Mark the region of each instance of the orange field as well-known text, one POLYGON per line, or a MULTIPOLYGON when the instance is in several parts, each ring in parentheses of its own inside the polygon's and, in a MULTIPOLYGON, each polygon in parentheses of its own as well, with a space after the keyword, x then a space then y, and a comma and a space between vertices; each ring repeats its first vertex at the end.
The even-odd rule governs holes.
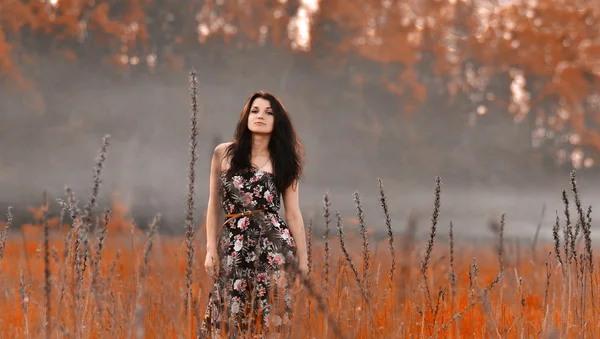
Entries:
MULTIPOLYGON (((598 320, 598 266, 590 275, 585 241, 574 244, 576 253, 570 263, 565 257, 562 227, 558 235, 562 265, 558 261, 554 244, 539 244, 533 247, 530 241, 479 246, 458 243, 450 252, 449 243, 432 243, 432 251, 427 251, 428 243, 415 242, 407 232, 394 234, 395 260, 393 277, 390 281, 391 256, 388 241, 369 244, 370 269, 363 278, 363 240, 360 234, 346 233, 344 240, 356 272, 351 267, 341 248, 335 220, 329 225, 329 265, 326 271, 323 234, 313 234, 311 248, 312 266, 309 278, 314 296, 305 288, 296 289, 292 338, 334 338, 336 326, 343 338, 600 338, 598 320), (315 297, 319 297, 327 307, 325 311, 318 309, 315 297)), ((107 235, 100 260, 90 259, 78 286, 73 264, 63 258, 69 224, 58 227, 58 219, 48 219, 48 239, 49 291, 45 285, 45 249, 42 223, 43 209, 31 209, 35 223, 10 232, 0 264, 0 337, 5 338, 102 338, 106 337, 169 338, 194 338, 212 280, 202 272, 204 253, 202 241, 196 240, 195 262, 192 274, 193 301, 186 312, 185 303, 187 253, 184 237, 154 236, 151 248, 146 247, 147 235, 132 225, 123 206, 115 202, 107 228, 107 235), (147 275, 143 280, 145 249, 147 261, 147 275), (99 262, 96 275, 93 262, 99 262), (45 322, 48 306, 51 314, 45 322)), ((90 257, 95 258, 98 240, 94 235, 90 241, 90 257)), ((448 228, 438 227, 437 234, 448 232, 448 228)), ((572 224, 578 220, 577 215, 572 215, 572 224)))

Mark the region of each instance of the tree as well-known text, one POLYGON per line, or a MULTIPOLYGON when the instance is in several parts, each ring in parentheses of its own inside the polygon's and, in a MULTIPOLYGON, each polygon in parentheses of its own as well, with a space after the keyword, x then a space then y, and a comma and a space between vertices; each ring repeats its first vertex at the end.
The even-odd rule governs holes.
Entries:
POLYGON ((462 111, 470 117, 461 120, 473 122, 490 111, 491 106, 505 110, 519 123, 529 117, 535 124, 532 139, 533 147, 541 147, 549 144, 561 162, 570 157, 575 167, 592 166, 594 156, 600 151, 600 136, 597 125, 600 120, 600 97, 597 93, 600 74, 600 45, 599 6, 595 3, 546 0, 534 1, 517 1, 507 6, 498 6, 489 1, 462 0, 432 1, 356 1, 328 1, 323 3, 318 16, 323 23, 315 33, 322 46, 333 40, 328 30, 335 22, 336 37, 343 37, 338 46, 343 53, 350 53, 387 65, 399 65, 399 70, 394 73, 382 74, 382 80, 371 77, 370 81, 381 81, 391 91, 400 96, 406 112, 410 114, 420 111, 427 102, 441 93, 447 98, 448 109, 460 115, 462 111), (456 111, 451 109, 465 103, 464 97, 472 109, 456 111))
MULTIPOLYGON (((514 122, 530 124, 531 145, 539 151, 576 167, 591 167, 600 150, 600 97, 597 93, 600 74, 600 6, 594 1, 516 0, 507 5, 497 5, 495 0, 343 0, 313 1, 299 0, 191 1, 143 0, 111 1, 53 0, 43 1, 3 0, 0 4, 0 73, 6 80, 23 86, 33 86, 22 64, 42 59, 44 55, 60 53, 74 61, 83 58, 113 65, 121 72, 134 70, 152 73, 186 65, 185 57, 192 49, 210 56, 226 48, 249 49, 266 46, 293 52, 304 52, 333 75, 344 65, 354 65, 352 80, 364 103, 368 86, 382 86, 398 98, 400 114, 388 115, 377 110, 370 113, 374 125, 362 127, 381 136, 377 121, 390 121, 386 125, 392 133, 414 140, 422 139, 424 130, 435 136, 436 129, 426 117, 434 115, 441 122, 437 128, 445 128, 447 123, 455 124, 466 131, 483 119, 493 119, 494 112, 507 112, 514 122), (297 29, 298 18, 305 19, 311 30, 310 42, 302 43, 302 29, 297 29), (431 104, 444 101, 444 114, 431 104), (431 126, 419 126, 420 121, 426 121, 431 126), (400 128, 406 121, 410 122, 407 128, 400 128)), ((442 140, 441 144, 460 143, 458 132, 456 141, 442 140)))

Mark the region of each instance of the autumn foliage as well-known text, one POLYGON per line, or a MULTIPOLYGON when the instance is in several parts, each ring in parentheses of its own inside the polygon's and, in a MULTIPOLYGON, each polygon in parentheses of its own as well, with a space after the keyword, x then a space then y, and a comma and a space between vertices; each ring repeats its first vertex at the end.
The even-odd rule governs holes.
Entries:
POLYGON ((378 64, 379 68, 369 68, 354 74, 355 85, 376 84, 397 95, 401 104, 399 110, 412 115, 418 113, 429 100, 446 100, 448 112, 459 115, 468 114, 467 123, 473 125, 483 116, 492 112, 508 112, 516 122, 528 121, 532 129, 532 145, 553 154, 560 163, 571 163, 575 168, 592 167, 600 149, 600 97, 597 93, 600 73, 600 9, 595 1, 531 0, 500 1, 484 0, 397 1, 347 0, 340 1, 274 0, 161 2, 148 0, 129 0, 120 2, 71 0, 23 1, 3 0, 0 4, 0 74, 11 82, 34 87, 26 71, 31 62, 41 62, 49 55, 62 55, 75 62, 80 59, 117 66, 116 70, 126 68, 145 69, 149 72, 185 67, 183 55, 194 48, 209 48, 221 40, 235 50, 251 46, 269 46, 293 53, 310 53, 317 64, 329 69, 328 65, 350 63, 358 59, 378 64))

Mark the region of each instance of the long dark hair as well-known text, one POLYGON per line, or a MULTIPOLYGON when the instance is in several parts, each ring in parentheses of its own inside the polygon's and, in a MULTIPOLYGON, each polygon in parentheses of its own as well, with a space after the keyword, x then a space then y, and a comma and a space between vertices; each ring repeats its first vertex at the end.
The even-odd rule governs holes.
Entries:
POLYGON ((261 91, 257 91, 250 96, 246 102, 237 125, 234 135, 234 141, 226 148, 225 157, 231 155, 231 163, 228 172, 233 173, 251 169, 251 157, 252 133, 248 128, 248 117, 250 113, 251 107, 255 99, 262 98, 269 101, 274 117, 274 124, 268 147, 272 162, 275 182, 276 187, 279 193, 283 193, 295 180, 299 180, 302 176, 304 156, 304 148, 294 129, 290 116, 281 101, 274 95, 268 92, 261 91))

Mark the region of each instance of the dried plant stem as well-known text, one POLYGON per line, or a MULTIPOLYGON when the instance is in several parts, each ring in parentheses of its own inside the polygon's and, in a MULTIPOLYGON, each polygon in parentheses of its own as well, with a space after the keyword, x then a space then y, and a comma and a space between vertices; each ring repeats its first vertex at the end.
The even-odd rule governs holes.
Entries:
MULTIPOLYGON (((329 234, 329 226, 331 221, 330 216, 330 209, 331 203, 329 197, 329 192, 326 192, 324 196, 323 202, 324 206, 324 213, 323 215, 325 220, 324 233, 323 237, 324 241, 324 250, 325 254, 324 259, 324 279, 323 292, 325 300, 325 304, 329 304, 329 298, 330 282, 329 278, 330 268, 330 257, 329 234)), ((326 322, 325 327, 324 335, 327 336, 328 334, 328 325, 326 322)))
POLYGON ((93 187, 89 203, 85 206, 83 214, 76 223, 75 230, 76 238, 73 251, 74 257, 74 264, 73 287, 75 298, 73 306, 77 324, 77 338, 83 337, 84 323, 84 304, 82 300, 85 296, 83 292, 84 275, 87 265, 87 260, 89 252, 89 233, 92 217, 92 211, 96 203, 101 183, 101 175, 108 150, 110 136, 106 135, 102 141, 102 146, 96 161, 93 178, 93 187))
MULTIPOLYGON (((579 219, 577 223, 580 226, 576 228, 575 236, 574 234, 572 238, 572 247, 576 247, 574 244, 576 240, 579 228, 580 227, 582 231, 585 242, 585 250, 586 248, 585 259, 582 255, 580 261, 583 260, 587 262, 588 268, 587 270, 590 274, 591 279, 594 271, 594 263, 591 242, 591 233, 589 225, 584 215, 579 194, 579 191, 576 179, 576 172, 573 170, 570 177, 571 187, 574 196, 575 204, 579 219)), ((594 304, 594 293, 592 287, 591 294, 592 304, 594 304)), ((569 286, 569 296, 571 291, 571 280, 569 286)), ((583 261, 579 265, 586 265, 583 261)), ((588 216, 592 213, 590 208, 588 216)), ((577 258, 576 253, 573 253, 574 257, 577 258)), ((594 308, 594 314, 595 312, 595 306, 594 308)))
POLYGON ((384 190, 382 180, 378 179, 380 198, 381 205, 384 213, 389 242, 389 248, 390 252, 391 262, 389 277, 389 288, 393 295, 392 291, 394 284, 394 276, 396 265, 396 260, 394 244, 394 234, 392 229, 390 213, 389 212, 387 201, 384 190))
POLYGON ((337 225, 341 248, 344 255, 348 264, 352 270, 354 274, 360 291, 364 301, 363 305, 369 312, 371 323, 373 325, 375 324, 374 317, 372 312, 371 303, 371 297, 364 289, 365 284, 361 280, 360 275, 356 267, 353 262, 351 257, 345 245, 344 238, 344 234, 342 220, 339 211, 336 211, 337 225))
POLYGON ((571 323, 571 304, 572 286, 572 269, 571 265, 568 265, 567 270, 567 280, 568 288, 567 293, 564 297, 568 299, 567 308, 565 315, 566 322, 565 327, 566 334, 568 333, 571 323))
POLYGON ((21 297, 21 306, 23 310, 24 314, 25 334, 26 338, 30 338, 30 334, 29 317, 28 311, 30 300, 30 292, 31 294, 30 286, 28 287, 25 281, 25 276, 24 276, 22 268, 20 268, 19 294, 21 297))
POLYGON ((520 302, 521 307, 520 308, 520 314, 519 321, 521 334, 525 336, 525 328, 524 324, 525 310, 525 300, 523 288, 523 278, 519 276, 518 275, 515 268, 515 273, 518 279, 519 288, 520 302))
POLYGON ((573 234, 570 215, 569 208, 569 202, 566 191, 564 189, 562 192, 562 199, 565 206, 564 210, 565 218, 565 226, 563 230, 564 238, 564 242, 565 264, 567 265, 573 261, 573 257, 576 261, 576 255, 575 238, 578 236, 573 234))
POLYGON ((467 312, 471 309, 478 303, 483 300, 487 295, 499 282, 502 277, 502 273, 498 273, 496 277, 483 291, 480 297, 474 299, 462 310, 456 314, 447 322, 442 325, 435 333, 435 334, 429 337, 431 339, 436 335, 437 335, 442 331, 446 330, 451 324, 458 320, 467 312))
POLYGON ((396 324, 396 300, 394 291, 395 281, 396 257, 394 243, 394 234, 392 229, 391 220, 387 200, 383 186, 382 180, 378 178, 379 191, 380 195, 380 202, 384 213, 389 243, 390 258, 391 262, 389 274, 389 284, 388 286, 391 303, 392 322, 396 324))
MULTIPOLYGON (((499 229, 498 238, 498 245, 497 252, 499 264, 499 269, 501 275, 504 271, 505 262, 504 247, 504 233, 506 218, 505 213, 501 214, 499 229)), ((501 305, 503 302, 504 290, 502 285, 499 287, 500 301, 501 305)), ((517 243, 517 262, 520 262, 519 253, 518 240, 517 243)), ((498 331, 497 326, 495 322, 493 324, 495 327, 497 333, 498 331)))
POLYGON ((426 294, 427 299, 430 312, 434 313, 433 312, 433 305, 428 283, 427 275, 426 274, 434 244, 435 240, 437 224, 439 216, 440 205, 441 179, 438 175, 436 178, 434 207, 431 220, 431 226, 430 235, 427 244, 425 254, 422 260, 420 270, 421 275, 423 279, 423 283, 426 294))
POLYGON ((572 190, 574 195, 575 203, 579 218, 578 222, 583 232, 585 240, 586 251, 588 263, 588 266, 590 273, 593 273, 594 266, 593 263, 593 257, 592 253, 590 231, 588 230, 587 223, 580 200, 578 186, 576 180, 576 175, 574 170, 571 174, 571 180, 572 190))
POLYGON ((501 214, 500 225, 499 234, 498 251, 499 267, 500 273, 503 273, 504 267, 504 240, 505 218, 505 214, 501 214))
POLYGON ((80 263, 82 266, 82 273, 86 270, 89 251, 89 233, 92 221, 92 212, 98 198, 100 186, 102 182, 101 175, 108 150, 110 135, 106 135, 102 140, 102 145, 94 167, 93 182, 93 187, 89 202, 85 207, 82 221, 83 231, 80 233, 83 244, 82 262, 80 263))
MULTIPOLYGON (((449 278, 452 295, 451 301, 452 305, 452 309, 455 310, 457 307, 456 296, 457 298, 456 282, 456 278, 454 256, 454 242, 453 223, 451 220, 449 226, 449 244, 450 264, 449 262, 450 267, 450 271, 449 278)), ((458 326, 456 326, 456 332, 455 334, 458 339, 460 331, 458 326)))
POLYGON ((158 223, 162 215, 157 214, 153 219, 149 227, 146 244, 144 245, 143 260, 140 269, 138 285, 139 285, 135 298, 135 305, 133 309, 134 313, 131 317, 131 324, 129 327, 127 338, 131 338, 133 329, 136 328, 136 337, 139 339, 144 338, 143 316, 144 310, 142 303, 142 299, 149 266, 149 261, 155 235, 158 231, 158 223))
POLYGON ((354 200, 356 205, 357 211, 357 216, 359 221, 360 229, 360 234, 362 239, 363 269, 362 281, 364 285, 363 288, 369 300, 371 299, 370 282, 370 276, 369 272, 370 268, 370 253, 369 244, 366 226, 363 209, 360 201, 360 197, 358 191, 354 191, 354 200))
POLYGON ((0 231, 0 261, 3 257, 4 253, 9 233, 13 223, 12 206, 8 206, 6 216, 7 216, 6 220, 7 220, 5 228, 1 233, 0 231))
POLYGON ((103 214, 103 222, 99 231, 98 240, 96 251, 96 254, 92 262, 92 279, 90 285, 90 291, 94 296, 96 303, 97 312, 94 313, 92 317, 92 323, 97 313, 101 320, 103 317, 103 299, 105 298, 101 290, 103 289, 99 283, 100 277, 100 266, 102 258, 102 253, 108 230, 108 226, 110 219, 111 207, 106 207, 103 214))
MULTIPOLYGON (((59 323, 61 327, 65 328, 63 321, 62 312, 62 307, 65 293, 67 285, 67 277, 69 270, 70 266, 69 266, 72 261, 72 249, 74 245, 72 240, 73 231, 74 227, 72 227, 68 233, 65 243, 65 249, 63 252, 63 261, 62 268, 61 285, 59 294, 59 298, 57 310, 57 314, 59 314, 59 323)), ((63 202, 59 200, 59 204, 61 204, 62 208, 67 208, 66 204, 63 205, 63 202)))
MULTIPOLYGON (((586 301, 585 303, 586 295, 586 274, 587 268, 586 270, 586 265, 581 265, 580 268, 581 285, 580 290, 580 306, 581 310, 578 322, 581 330, 580 336, 585 339, 585 327, 584 322, 586 310, 586 301)), ((582 257, 583 260, 583 254, 582 257)))
POLYGON ((556 220, 553 226, 554 249, 554 250, 557 261, 561 264, 562 269, 564 270, 564 266, 560 251, 560 238, 559 234, 560 222, 558 214, 558 211, 556 211, 556 220))
POLYGON ((43 325, 44 329, 44 338, 48 339, 50 336, 52 328, 51 313, 51 281, 50 262, 49 258, 50 254, 49 245, 49 236, 48 213, 49 208, 46 191, 43 195, 43 208, 42 221, 44 233, 44 241, 43 252, 44 262, 44 288, 45 304, 44 321, 43 325))
MULTIPOLYGON (((436 304, 433 316, 433 329, 435 330, 437 323, 438 314, 440 306, 440 304, 444 297, 445 293, 442 287, 440 287, 436 304)), ((434 333, 434 338, 437 338, 437 333, 434 333)))
POLYGON ((194 213, 195 167, 197 160, 197 145, 198 127, 197 82, 196 73, 193 68, 190 73, 191 106, 190 129, 190 141, 189 154, 190 158, 189 162, 188 185, 187 207, 185 229, 185 241, 187 256, 187 265, 185 270, 186 284, 186 291, 184 297, 184 313, 188 319, 189 333, 190 337, 193 336, 191 306, 192 308, 193 282, 192 275, 194 260, 194 241, 195 237, 194 220, 194 213))
POLYGON ((542 207, 542 211, 541 214, 540 219, 536 228, 536 230, 533 241, 532 242, 532 255, 535 263, 536 258, 535 257, 536 253, 536 247, 538 240, 539 235, 545 215, 546 209, 546 204, 544 203, 542 207))
POLYGON ((310 218, 308 223, 307 242, 307 254, 308 270, 308 274, 312 273, 313 263, 312 255, 313 249, 312 251, 313 231, 313 222, 312 218, 310 218))
POLYGON ((363 284, 359 273, 356 267, 353 262, 351 257, 346 247, 344 239, 344 234, 342 220, 339 211, 336 211, 337 226, 340 243, 341 249, 346 259, 347 263, 353 272, 355 277, 355 279, 364 298, 369 299, 363 288, 363 284))
MULTIPOLYGON (((72 286, 74 286, 74 270, 75 256, 78 236, 77 232, 80 225, 80 218, 81 212, 77 206, 78 203, 71 188, 65 186, 65 190, 67 194, 67 202, 63 201, 60 199, 56 199, 61 207, 61 210, 68 211, 72 221, 70 229, 65 240, 65 248, 63 252, 63 259, 61 285, 57 311, 58 314, 63 315, 62 307, 65 294, 68 283, 67 277, 68 273, 72 273, 71 278, 72 286)), ((63 317, 59 318, 60 325, 63 329, 63 335, 67 335, 67 328, 63 322, 63 317)))
POLYGON ((548 315, 549 309, 548 300, 548 296, 550 284, 551 274, 552 265, 550 261, 550 258, 552 254, 552 251, 549 251, 547 257, 545 265, 546 265, 546 280, 543 306, 544 316, 541 329, 538 333, 538 337, 542 335, 546 332, 548 315))
MULTIPOLYGON (((307 255, 308 267, 307 278, 310 279, 313 267, 312 251, 313 231, 313 221, 311 217, 309 220, 308 226, 307 239, 307 255)), ((306 313, 308 320, 309 321, 310 321, 311 315, 311 301, 310 298, 307 302, 307 308, 306 313)))
POLYGON ((596 317, 597 313, 595 301, 595 295, 594 286, 598 286, 594 280, 593 263, 594 262, 591 241, 591 227, 592 219, 591 215, 592 211, 592 207, 589 205, 586 217, 587 219, 586 234, 585 239, 586 237, 586 252, 588 257, 589 269, 589 281, 590 285, 591 301, 592 309, 594 317, 596 317))

